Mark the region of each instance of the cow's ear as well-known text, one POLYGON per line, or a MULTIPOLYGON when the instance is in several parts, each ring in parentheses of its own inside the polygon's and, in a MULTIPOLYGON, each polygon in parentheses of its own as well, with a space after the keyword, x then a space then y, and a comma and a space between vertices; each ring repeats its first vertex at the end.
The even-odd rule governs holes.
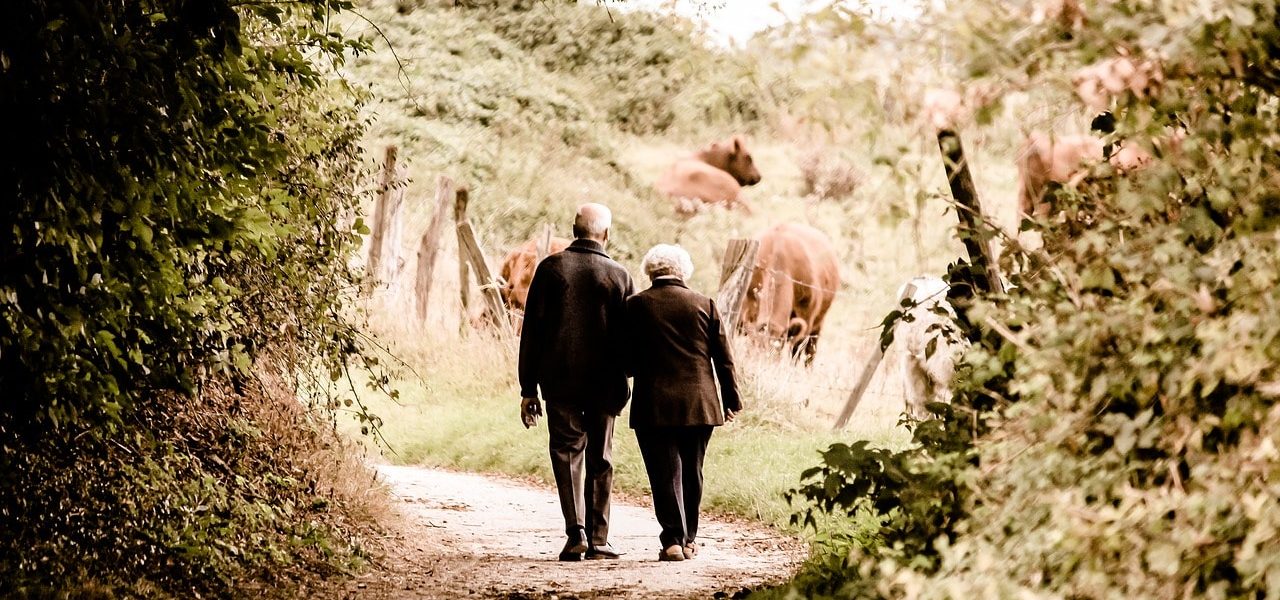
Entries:
POLYGON ((733 154, 741 154, 743 151, 743 141, 741 136, 735 135, 732 140, 733 142, 733 154))

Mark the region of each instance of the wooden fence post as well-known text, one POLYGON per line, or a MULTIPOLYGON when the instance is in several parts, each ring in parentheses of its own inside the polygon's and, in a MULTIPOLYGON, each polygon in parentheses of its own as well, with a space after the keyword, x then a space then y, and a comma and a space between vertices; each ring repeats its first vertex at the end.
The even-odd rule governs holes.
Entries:
POLYGON ((989 242, 979 237, 982 211, 974 183, 971 176, 958 132, 950 129, 942 129, 936 134, 951 192, 958 205, 957 215, 960 222, 959 235, 968 253, 975 287, 983 294, 1002 289, 1002 284, 989 242))
POLYGON ((424 327, 427 319, 429 297, 433 281, 434 264, 438 253, 440 238, 449 201, 454 195, 454 185, 452 180, 445 175, 438 176, 434 208, 430 222, 421 239, 417 253, 418 265, 415 290, 417 314, 419 322, 424 327))
POLYGON ((388 227, 385 233, 383 256, 383 270, 388 273, 390 279, 395 279, 403 267, 403 260, 401 256, 401 250, 403 239, 403 220, 401 216, 407 189, 408 178, 406 164, 400 163, 397 167, 394 175, 395 187, 390 199, 390 205, 388 209, 388 227))
MULTIPOLYGON (((865 364, 861 372, 858 380, 851 392, 841 413, 835 422, 834 430, 839 430, 846 426, 860 402, 862 397, 884 356, 884 351, 877 338, 872 355, 865 364)), ((904 299, 913 297, 917 287, 909 282, 903 289, 895 308, 900 308, 904 299)))
POLYGON ((535 267, 546 257, 550 254, 551 243, 552 239, 552 227, 550 223, 544 224, 544 235, 536 247, 536 254, 535 267))
MULTIPOLYGON (((463 248, 462 237, 459 232, 458 239, 459 290, 463 317, 460 322, 465 326, 469 313, 469 269, 463 248)), ((469 197, 469 188, 465 185, 459 185, 455 193, 454 217, 455 227, 467 221, 466 214, 469 197)))
POLYGON ((389 226, 390 209, 393 202, 393 188, 396 182, 396 163, 398 150, 395 145, 389 145, 386 149, 378 198, 375 205, 373 226, 369 241, 370 245, 367 264, 367 273, 370 277, 374 287, 381 281, 384 243, 389 226))
POLYGON ((719 290, 717 294, 717 302, 720 306, 722 320, 726 323, 728 333, 732 335, 736 332, 742 308, 750 283, 756 257, 760 244, 758 240, 733 239, 729 242, 723 259, 719 290))
POLYGON ((504 303, 498 290, 499 284, 493 276, 485 257, 469 221, 464 221, 457 225, 460 248, 475 272, 476 279, 480 283, 482 295, 488 307, 495 316, 496 326, 503 337, 510 331, 510 320, 506 314, 504 303))

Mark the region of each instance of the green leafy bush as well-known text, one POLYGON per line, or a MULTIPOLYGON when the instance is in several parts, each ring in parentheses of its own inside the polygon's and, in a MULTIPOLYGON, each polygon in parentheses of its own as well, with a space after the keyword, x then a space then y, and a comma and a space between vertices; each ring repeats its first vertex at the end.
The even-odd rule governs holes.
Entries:
POLYGON ((1156 156, 1149 166, 1122 176, 1104 164, 1080 188, 1055 193, 1056 216, 1027 224, 1044 235, 1043 251, 1009 253, 1013 291, 979 300, 967 312, 979 342, 967 356, 953 409, 916 429, 917 448, 898 454, 835 446, 801 492, 821 509, 866 510, 883 519, 882 545, 854 546, 842 561, 817 565, 800 582, 810 595, 849 597, 1072 597, 1076 598, 1267 597, 1280 593, 1280 489, 1276 488, 1280 346, 1280 287, 1280 156, 1273 151, 1280 134, 1277 12, 1274 3, 1218 1, 1194 7, 1120 1, 1085 3, 1083 27, 1068 19, 1050 19, 1028 30, 1023 7, 998 3, 968 6, 952 15, 984 26, 970 30, 971 73, 1035 85, 1065 85, 1078 68, 1121 53, 1160 64, 1161 80, 1147 89, 1117 93, 1109 101, 1118 126, 1111 139, 1142 145, 1156 156))
MULTIPOLYGON (((305 457, 332 443, 319 436, 276 448, 263 438, 264 419, 293 413, 264 411, 262 404, 281 401, 301 412, 294 389, 255 395, 248 389, 266 368, 304 374, 327 368, 338 375, 359 354, 358 338, 343 316, 343 298, 356 279, 345 263, 358 237, 344 219, 359 203, 353 188, 363 123, 357 115, 360 94, 334 75, 348 53, 365 47, 328 30, 328 16, 351 5, 327 0, 258 4, 158 0, 126 3, 85 0, 73 2, 22 2, 0 8, 0 108, 20 118, 10 133, 0 171, 0 189, 8 200, 0 208, 0 385, 7 393, 0 407, 0 531, 0 593, 101 582, 125 594, 230 595, 230 578, 270 564, 289 564, 318 553, 341 563, 354 556, 340 524, 341 511, 323 511, 315 471, 305 457)), ((323 425, 308 416, 292 425, 313 433, 323 425)))
POLYGON ((626 132, 641 134, 663 132, 683 121, 724 120, 751 123, 761 119, 765 111, 760 96, 767 87, 746 87, 739 85, 747 68, 739 56, 724 55, 700 44, 702 38, 693 34, 689 23, 643 11, 606 11, 594 6, 571 3, 546 3, 527 0, 502 0, 480 4, 476 9, 488 11, 487 19, 498 34, 526 50, 549 72, 593 73, 592 84, 600 90, 609 122, 626 132), (719 94, 705 94, 706 90, 719 90, 719 94))

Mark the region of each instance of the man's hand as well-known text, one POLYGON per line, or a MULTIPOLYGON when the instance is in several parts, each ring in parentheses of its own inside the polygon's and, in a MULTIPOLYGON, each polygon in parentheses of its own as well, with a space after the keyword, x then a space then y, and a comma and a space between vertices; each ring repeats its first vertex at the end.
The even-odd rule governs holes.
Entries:
POLYGON ((538 418, 543 415, 541 404, 537 398, 522 398, 521 405, 521 419, 526 429, 536 426, 538 418))
POLYGON ((730 423, 734 421, 737 412, 730 409, 725 409, 724 414, 724 419, 726 423, 730 423))

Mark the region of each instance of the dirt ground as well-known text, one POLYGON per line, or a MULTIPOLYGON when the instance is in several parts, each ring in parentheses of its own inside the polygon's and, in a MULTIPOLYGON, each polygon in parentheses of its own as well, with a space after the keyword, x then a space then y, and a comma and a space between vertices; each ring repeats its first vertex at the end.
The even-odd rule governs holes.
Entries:
POLYGON ((697 559, 680 562, 657 562, 659 528, 650 507, 614 498, 611 521, 611 542, 623 555, 620 559, 563 563, 555 560, 563 543, 562 522, 554 489, 512 480, 416 467, 382 466, 376 467, 393 493, 397 523, 383 564, 323 595, 345 599, 462 598, 543 599, 632 598, 730 598, 743 596, 749 591, 786 580, 806 554, 803 544, 770 528, 704 516, 699 535, 701 548, 697 559))

